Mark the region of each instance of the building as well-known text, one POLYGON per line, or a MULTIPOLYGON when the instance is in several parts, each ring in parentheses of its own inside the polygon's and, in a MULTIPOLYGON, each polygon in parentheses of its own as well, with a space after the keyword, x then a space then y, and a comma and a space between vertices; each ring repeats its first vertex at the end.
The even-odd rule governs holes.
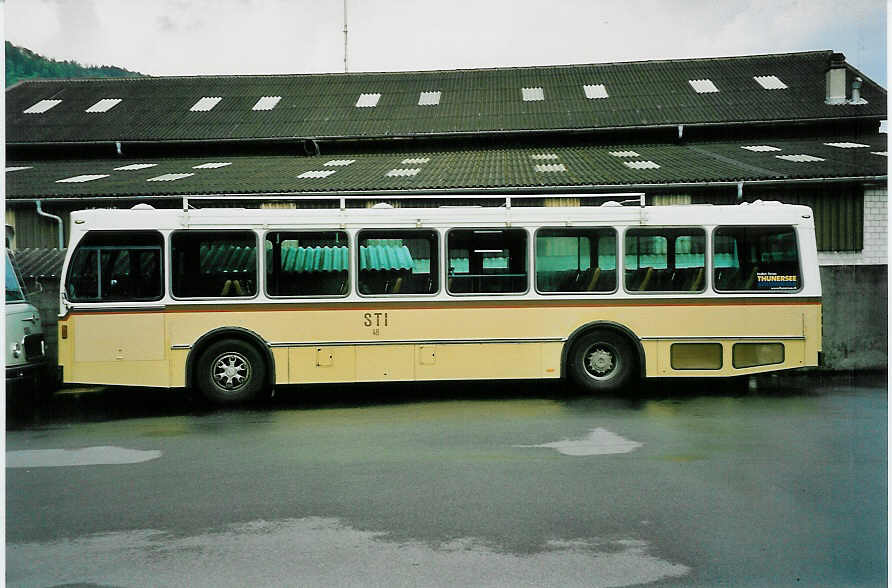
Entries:
POLYGON ((182 207, 184 196, 209 198, 215 206, 340 206, 340 196, 358 197, 347 205, 361 206, 387 199, 393 204, 436 205, 437 200, 411 197, 432 194, 455 199, 467 194, 526 195, 519 204, 593 204, 584 194, 644 191, 650 205, 674 203, 731 203, 765 198, 810 205, 815 212, 825 294, 825 354, 831 367, 885 367, 887 346, 886 319, 877 320, 877 309, 887 309, 887 180, 886 91, 829 50, 775 55, 541 67, 419 72, 31 81, 7 89, 7 224, 16 227, 15 249, 64 246, 61 230, 71 210, 93 207, 127 207, 146 201, 157 207, 182 207))

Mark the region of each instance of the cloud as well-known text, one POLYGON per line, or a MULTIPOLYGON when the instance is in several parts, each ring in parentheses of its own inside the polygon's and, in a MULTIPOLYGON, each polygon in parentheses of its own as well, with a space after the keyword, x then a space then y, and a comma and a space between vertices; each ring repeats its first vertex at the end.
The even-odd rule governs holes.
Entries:
MULTIPOLYGON (((560 64, 719 56, 827 49, 844 51, 852 62, 877 79, 885 80, 885 29, 886 7, 884 0, 770 0, 719 2, 711 0, 557 0, 549 4, 536 0, 459 0, 421 3, 408 0, 369 2, 348 0, 350 65, 353 71, 376 71, 560 64)), ((69 0, 58 2, 6 1, 7 39, 53 57, 115 64, 153 74, 287 73, 341 71, 343 66, 343 3, 306 0, 69 0)))

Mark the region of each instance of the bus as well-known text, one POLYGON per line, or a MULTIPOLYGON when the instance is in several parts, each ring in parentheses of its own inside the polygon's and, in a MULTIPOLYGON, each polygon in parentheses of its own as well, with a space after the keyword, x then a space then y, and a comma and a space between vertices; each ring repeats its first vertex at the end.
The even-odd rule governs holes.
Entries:
POLYGON ((242 403, 279 385, 319 383, 567 378, 589 393, 614 393, 640 378, 734 376, 817 365, 821 346, 821 289, 812 212, 808 207, 761 201, 731 205, 644 206, 644 195, 609 201, 589 206, 512 206, 510 197, 500 206, 399 207, 384 202, 365 208, 346 206, 313 209, 213 208, 156 209, 144 203, 127 210, 74 211, 60 294, 59 359, 65 383, 196 389, 215 403, 242 403))

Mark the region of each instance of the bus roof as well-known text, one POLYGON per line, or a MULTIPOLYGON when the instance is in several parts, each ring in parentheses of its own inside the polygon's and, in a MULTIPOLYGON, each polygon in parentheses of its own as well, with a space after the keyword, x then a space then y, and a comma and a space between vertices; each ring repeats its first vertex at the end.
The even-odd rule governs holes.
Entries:
POLYGON ((436 208, 398 208, 388 207, 331 209, 275 209, 205 208, 184 210, 170 209, 155 209, 145 204, 129 209, 94 209, 71 212, 72 227, 77 231, 147 229, 171 230, 187 228, 234 228, 239 227, 262 228, 299 228, 328 227, 355 228, 384 226, 443 227, 459 224, 469 226, 495 225, 514 226, 632 225, 639 226, 671 226, 747 224, 752 225, 813 225, 813 216, 810 207, 769 201, 732 205, 713 205, 623 206, 611 201, 599 206, 543 207, 517 206, 513 207, 447 206, 436 208))

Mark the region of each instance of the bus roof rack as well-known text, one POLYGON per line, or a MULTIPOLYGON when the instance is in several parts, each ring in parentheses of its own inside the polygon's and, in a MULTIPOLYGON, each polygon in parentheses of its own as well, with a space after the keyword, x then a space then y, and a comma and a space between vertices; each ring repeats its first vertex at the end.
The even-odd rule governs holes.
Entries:
POLYGON ((298 195, 287 193, 259 195, 255 194, 191 195, 182 195, 183 212, 187 211, 191 208, 190 201, 202 201, 228 199, 243 201, 337 201, 341 210, 347 209, 347 202, 360 200, 371 201, 379 199, 383 201, 390 200, 448 200, 452 199, 467 200, 488 200, 505 198, 500 207, 511 208, 512 200, 536 198, 605 198, 610 200, 601 205, 619 205, 634 204, 642 208, 645 207, 645 192, 597 194, 577 193, 545 193, 513 194, 477 192, 466 194, 433 192, 417 194, 400 191, 395 193, 382 193, 339 195, 322 195, 318 194, 298 195))

